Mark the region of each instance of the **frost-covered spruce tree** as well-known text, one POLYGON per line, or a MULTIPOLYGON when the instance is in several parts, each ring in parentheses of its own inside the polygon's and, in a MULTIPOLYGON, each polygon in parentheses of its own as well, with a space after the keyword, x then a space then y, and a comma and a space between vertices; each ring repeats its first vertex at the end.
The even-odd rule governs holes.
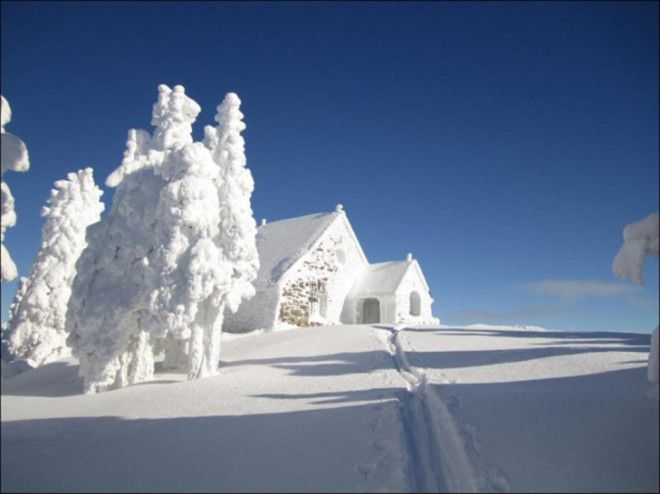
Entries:
POLYGON ((12 308, 9 323, 8 349, 16 359, 24 360, 34 368, 59 358, 67 353, 65 322, 67 306, 75 273, 75 264, 86 244, 85 235, 88 226, 99 221, 104 205, 101 200, 102 191, 95 185, 91 167, 74 173, 69 173, 66 180, 58 180, 42 212, 46 220, 42 230, 42 243, 28 278, 23 278, 12 308))
POLYGON ((153 109, 152 124, 156 126, 153 138, 144 130, 130 130, 127 146, 121 166, 107 178, 106 185, 116 188, 111 211, 107 220, 90 229, 89 245, 79 260, 79 272, 69 306, 68 317, 71 333, 68 340, 80 362, 80 373, 84 378, 86 392, 96 392, 150 379, 153 374, 153 341, 164 334, 166 328, 147 324, 152 318, 149 312, 148 297, 161 280, 156 277, 152 258, 162 239, 155 234, 160 214, 159 206, 161 191, 169 185, 163 178, 161 168, 170 169, 174 159, 171 155, 179 153, 184 146, 192 143, 192 124, 201 109, 195 102, 186 96, 182 87, 176 86, 174 92, 162 84, 159 88, 159 98, 153 109))
POLYGON ((153 286, 149 275, 148 256, 154 249, 152 228, 155 222, 156 205, 163 182, 152 170, 162 162, 162 154, 152 149, 151 136, 145 130, 130 130, 121 166, 107 178, 106 185, 116 188, 108 218, 88 228, 88 244, 76 265, 77 273, 73 286, 67 313, 68 344, 80 362, 80 374, 84 379, 85 392, 90 393, 119 387, 149 379, 153 374, 153 357, 149 335, 142 330, 140 322, 144 315, 145 298, 153 286))
MULTIPOLYGON (((253 297, 255 292, 253 284, 259 268, 259 260, 256 245, 256 224, 251 206, 251 196, 254 189, 254 183, 251 173, 246 167, 245 142, 240 133, 246 128, 240 108, 241 102, 237 94, 229 92, 217 108, 215 138, 207 139, 207 146, 211 147, 213 159, 220 168, 219 180, 220 194, 220 239, 223 255, 223 262, 231 266, 231 276, 222 300, 223 307, 235 314, 243 300, 253 297)), ((216 368, 212 365, 207 369, 194 365, 192 369, 200 369, 202 374, 215 372, 216 368)), ((219 357, 210 354, 204 361, 210 364, 219 357)), ((212 136, 212 132, 208 128, 205 135, 212 136)), ((216 322, 217 327, 221 327, 222 320, 216 322)), ((216 350, 219 352, 219 336, 216 350)), ((224 310, 219 313, 222 319, 224 310)))
POLYGON ((167 328, 164 347, 169 362, 186 362, 189 379, 217 374, 220 352, 220 338, 225 308, 236 311, 240 302, 254 294, 253 281, 259 268, 256 247, 256 226, 250 206, 250 198, 254 185, 250 172, 245 167, 244 141, 239 133, 245 128, 239 108, 240 99, 230 92, 218 108, 218 129, 207 127, 205 144, 193 143, 170 155, 159 172, 169 183, 160 196, 158 234, 163 241, 155 256, 155 268, 160 274, 159 288, 152 294, 151 310, 156 325, 167 328), (186 360, 181 353, 185 347, 188 354, 186 360), (187 343, 176 346, 175 340, 187 343))
MULTIPOLYGON (((0 116, 0 135, 1 145, 0 176, 4 176, 4 173, 8 170, 19 172, 26 172, 29 168, 29 156, 26 146, 18 137, 5 131, 5 125, 11 121, 11 107, 4 97, 0 96, 1 101, 0 116)), ((15 226, 16 222, 16 215, 14 209, 14 199, 8 186, 4 180, 0 180, 0 281, 4 282, 13 280, 17 275, 16 266, 4 244, 5 233, 8 228, 15 226)))
POLYGON ((87 393, 122 386, 150 378, 153 372, 153 350, 165 350, 167 361, 185 362, 190 379, 217 373, 222 320, 225 307, 235 311, 241 300, 253 294, 252 284, 258 265, 255 240, 256 230, 249 203, 253 185, 251 175, 245 167, 244 146, 240 133, 244 126, 236 98, 227 104, 218 129, 207 129, 206 144, 192 142, 192 124, 200 111, 199 105, 185 95, 184 87, 160 85, 158 102, 154 105, 152 123, 156 128, 153 138, 144 131, 131 131, 122 165, 108 177, 106 184, 117 187, 108 220, 89 228, 89 247, 81 255, 68 312, 69 342, 79 359, 87 393))

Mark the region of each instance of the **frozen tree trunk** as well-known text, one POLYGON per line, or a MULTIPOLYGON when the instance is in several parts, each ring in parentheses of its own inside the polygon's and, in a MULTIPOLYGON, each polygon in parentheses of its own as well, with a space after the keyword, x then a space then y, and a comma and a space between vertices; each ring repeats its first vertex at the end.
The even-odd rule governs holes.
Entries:
POLYGON ((120 388, 129 385, 153 379, 154 367, 153 349, 150 340, 150 335, 144 331, 140 331, 137 336, 132 337, 127 349, 120 357, 120 367, 116 381, 116 387, 120 388))
POLYGON ((213 307, 208 300, 198 311, 196 319, 192 326, 192 332, 190 346, 190 353, 188 371, 188 379, 194 379, 208 377, 218 374, 220 355, 221 337, 223 317, 225 307, 223 303, 218 307, 213 307))
POLYGON ((651 339, 651 343, 649 357, 648 361, 647 376, 649 381, 658 385, 659 377, 658 359, 659 347, 659 329, 657 326, 652 335, 651 339))
POLYGON ((163 369, 183 370, 187 369, 189 351, 188 350, 189 343, 187 340, 175 338, 173 335, 169 334, 160 340, 160 346, 164 354, 163 369))

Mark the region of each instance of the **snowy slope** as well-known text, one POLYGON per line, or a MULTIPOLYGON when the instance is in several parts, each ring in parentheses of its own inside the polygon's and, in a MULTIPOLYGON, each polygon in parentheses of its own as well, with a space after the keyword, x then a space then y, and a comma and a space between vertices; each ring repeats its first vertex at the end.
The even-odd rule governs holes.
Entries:
POLYGON ((395 328, 379 325, 311 328, 224 338, 220 376, 189 382, 176 374, 156 374, 156 381, 95 395, 81 395, 74 362, 56 362, 2 381, 2 491, 10 491, 382 491, 658 491, 658 402, 647 395, 646 364, 650 336, 625 333, 570 333, 512 328, 395 328))
POLYGON ((432 393, 437 393, 450 410, 483 489, 522 491, 658 492, 658 402, 652 397, 646 377, 649 335, 603 332, 528 331, 518 328, 492 329, 456 329, 445 327, 431 330, 405 330, 400 337, 410 365, 425 375, 432 393))
POLYGON ((182 383, 183 375, 157 374, 158 381, 94 395, 78 395, 83 388, 76 376, 76 366, 58 362, 2 381, 2 491, 96 491, 100 490, 201 491, 224 491, 407 490, 405 446, 395 394, 402 389, 389 357, 368 326, 286 331, 247 337, 226 342, 222 351, 223 365, 220 376, 182 383))

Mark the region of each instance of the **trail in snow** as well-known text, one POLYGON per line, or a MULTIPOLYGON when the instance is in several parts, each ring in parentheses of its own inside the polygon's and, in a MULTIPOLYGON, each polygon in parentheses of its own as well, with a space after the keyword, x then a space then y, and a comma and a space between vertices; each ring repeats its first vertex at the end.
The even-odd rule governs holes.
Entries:
POLYGON ((407 391, 400 396, 400 400, 403 426, 411 459, 411 472, 416 490, 422 492, 477 492, 479 489, 476 475, 465 451, 465 447, 457 428, 445 404, 427 383, 426 376, 421 370, 409 364, 401 337, 405 330, 392 327, 380 326, 375 329, 377 336, 384 344, 388 352, 392 357, 398 372, 406 383, 407 391))

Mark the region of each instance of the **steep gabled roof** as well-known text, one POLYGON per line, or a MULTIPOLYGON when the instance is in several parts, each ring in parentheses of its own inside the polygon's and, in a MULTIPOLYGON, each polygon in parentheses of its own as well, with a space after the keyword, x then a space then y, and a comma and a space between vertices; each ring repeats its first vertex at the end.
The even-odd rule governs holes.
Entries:
POLYGON ((404 277, 409 270, 413 270, 419 276, 425 287, 428 291, 428 285, 417 261, 413 259, 412 261, 392 261, 373 264, 369 265, 364 269, 352 288, 349 296, 353 298, 367 297, 371 295, 391 295, 398 289, 404 277))
POLYGON ((366 266, 354 285, 350 293, 350 297, 357 297, 369 295, 386 294, 393 294, 401 282, 411 263, 407 261, 392 261, 373 264, 366 266))
POLYGON ((417 274, 419 278, 422 282, 425 288, 429 293, 430 294, 430 289, 428 285, 428 283, 424 275, 420 265, 418 261, 414 258, 410 263, 410 269, 414 270, 417 274))
POLYGON ((272 222, 259 227, 256 239, 260 262, 260 267, 255 284, 256 290, 263 290, 276 285, 281 278, 293 265, 296 261, 309 251, 313 244, 320 238, 323 233, 343 212, 329 212, 327 213, 319 213, 272 222))

